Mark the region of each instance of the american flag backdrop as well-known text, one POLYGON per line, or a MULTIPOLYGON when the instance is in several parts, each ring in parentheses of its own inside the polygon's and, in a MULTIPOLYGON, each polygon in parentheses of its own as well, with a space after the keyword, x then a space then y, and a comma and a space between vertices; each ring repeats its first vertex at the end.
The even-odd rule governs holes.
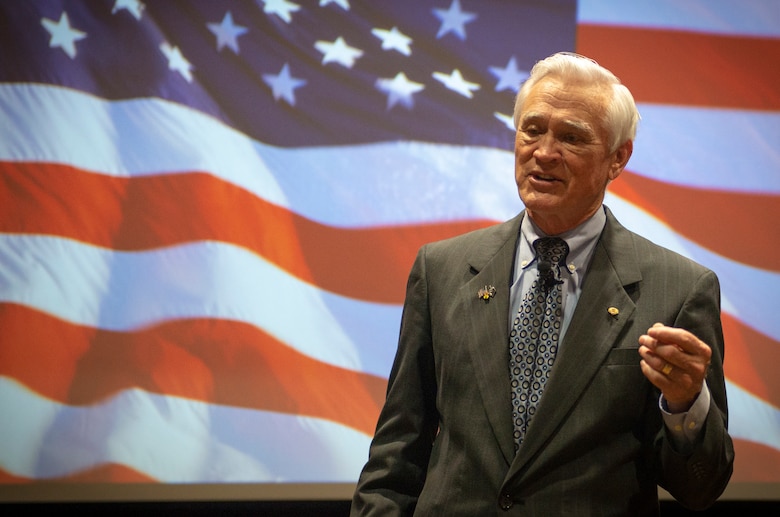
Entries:
POLYGON ((731 432, 738 452, 733 482, 780 482, 780 138, 780 3, 772 0, 663 1, 583 0, 191 0, 0 0, 0 487, 39 482, 268 483, 354 483, 365 460, 395 349, 406 277, 419 245, 508 219, 522 209, 513 180, 512 97, 534 62, 559 50, 579 51, 613 70, 634 93, 643 117, 629 168, 610 188, 606 202, 626 226, 715 270, 721 280, 731 432))

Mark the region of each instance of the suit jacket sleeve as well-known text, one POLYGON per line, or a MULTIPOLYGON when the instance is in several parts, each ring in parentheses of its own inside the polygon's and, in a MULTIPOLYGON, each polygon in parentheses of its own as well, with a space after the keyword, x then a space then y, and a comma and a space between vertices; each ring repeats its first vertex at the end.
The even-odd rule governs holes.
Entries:
POLYGON ((662 467, 659 484, 685 506, 694 509, 707 507, 722 493, 732 474, 734 453, 732 443, 727 431, 727 404, 723 369, 724 343, 720 318, 720 291, 716 274, 706 270, 698 279, 688 298, 684 303, 673 326, 687 329, 711 347, 712 351, 711 366, 706 379, 712 397, 706 421, 698 440, 690 454, 682 455, 675 451, 665 429, 659 433, 657 440, 658 451, 662 467))
POLYGON ((389 378, 386 399, 369 452, 369 458, 359 479, 352 506, 352 515, 407 515, 413 512, 424 483, 432 446, 437 431, 438 419, 435 406, 436 392, 425 262, 425 246, 418 253, 408 280, 397 353, 389 378))

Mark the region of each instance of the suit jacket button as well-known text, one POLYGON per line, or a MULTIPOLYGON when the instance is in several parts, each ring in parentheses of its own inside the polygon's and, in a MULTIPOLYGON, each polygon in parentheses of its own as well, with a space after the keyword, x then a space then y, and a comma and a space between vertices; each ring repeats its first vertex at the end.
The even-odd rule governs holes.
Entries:
POLYGON ((503 510, 509 510, 513 505, 513 501, 510 495, 508 494, 503 494, 500 499, 500 505, 503 510))

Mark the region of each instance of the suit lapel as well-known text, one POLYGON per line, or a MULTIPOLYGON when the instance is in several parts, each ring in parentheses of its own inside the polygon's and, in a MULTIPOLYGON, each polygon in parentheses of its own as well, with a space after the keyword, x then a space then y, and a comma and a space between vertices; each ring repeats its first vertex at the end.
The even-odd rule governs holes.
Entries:
POLYGON ((615 219, 607 210, 608 221, 596 248, 574 315, 565 336, 539 406, 509 475, 521 470, 539 453, 561 424, 600 367, 609 352, 613 347, 622 329, 631 319, 635 306, 623 287, 641 280, 641 274, 636 267, 636 258, 630 234, 615 219), (610 312, 610 308, 618 309, 618 313, 614 315, 610 312))
POLYGON ((508 318, 511 275, 522 213, 514 219, 496 227, 497 232, 492 232, 475 244, 469 252, 469 263, 473 277, 462 286, 458 294, 470 354, 474 367, 476 382, 481 394, 485 410, 497 441, 509 465, 514 457, 512 430, 510 389, 508 369, 508 318), (488 285, 496 288, 495 295, 487 301, 478 298, 478 291, 488 285))

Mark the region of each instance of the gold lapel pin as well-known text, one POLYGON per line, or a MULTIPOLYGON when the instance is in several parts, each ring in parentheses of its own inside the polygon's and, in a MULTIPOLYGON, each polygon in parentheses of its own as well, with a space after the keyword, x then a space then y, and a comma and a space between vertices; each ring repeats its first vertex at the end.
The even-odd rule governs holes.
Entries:
POLYGON ((607 310, 608 313, 612 316, 617 316, 619 313, 619 309, 615 307, 609 307, 607 310))
POLYGON ((495 287, 491 285, 487 285, 482 288, 477 292, 478 297, 486 302, 486 303, 495 295, 496 291, 495 287))

